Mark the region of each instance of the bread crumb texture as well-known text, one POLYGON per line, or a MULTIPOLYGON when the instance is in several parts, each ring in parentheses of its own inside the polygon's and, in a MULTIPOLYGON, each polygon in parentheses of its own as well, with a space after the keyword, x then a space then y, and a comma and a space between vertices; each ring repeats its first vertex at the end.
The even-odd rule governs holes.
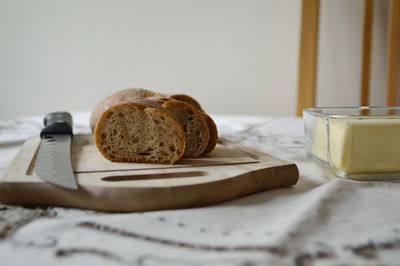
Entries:
POLYGON ((99 120, 96 125, 94 136, 95 143, 97 148, 105 158, 117 162, 134 162, 155 163, 172 164, 181 158, 185 150, 185 134, 178 121, 166 111, 152 107, 147 107, 142 104, 132 103, 132 102, 113 106, 103 112, 99 120))
POLYGON ((196 108, 186 103, 179 101, 173 100, 163 102, 162 106, 172 114, 180 123, 185 133, 186 144, 186 148, 184 153, 184 157, 197 157, 202 154, 205 150, 208 144, 209 138, 209 132, 208 127, 204 119, 196 108))

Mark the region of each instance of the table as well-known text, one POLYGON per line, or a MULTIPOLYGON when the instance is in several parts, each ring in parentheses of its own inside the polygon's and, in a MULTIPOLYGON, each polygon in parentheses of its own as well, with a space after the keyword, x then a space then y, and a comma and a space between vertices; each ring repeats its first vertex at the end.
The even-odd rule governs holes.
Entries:
MULTIPOLYGON (((281 118, 245 116, 214 115, 221 137, 296 163, 300 171, 300 180, 294 187, 261 192, 243 198, 212 206, 188 209, 132 213, 105 213, 79 209, 55 207, 43 208, 27 208, 19 206, 0 205, 0 251, 1 265, 136 265, 150 266, 167 265, 211 266, 228 265, 252 266, 265 265, 400 265, 400 184, 395 182, 363 182, 340 179, 327 179, 307 160, 304 148, 303 123, 301 118, 281 118)), ((38 134, 42 126, 42 117, 24 117, 8 120, 0 120, 0 176, 4 172, 26 137, 38 134)), ((73 113, 76 133, 89 133, 88 122, 89 112, 73 113)))

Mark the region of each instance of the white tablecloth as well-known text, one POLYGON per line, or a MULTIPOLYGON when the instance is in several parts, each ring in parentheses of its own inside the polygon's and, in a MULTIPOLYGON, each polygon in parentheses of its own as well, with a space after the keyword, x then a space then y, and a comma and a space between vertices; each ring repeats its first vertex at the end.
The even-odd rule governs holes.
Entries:
MULTIPOLYGON (((305 157, 302 120, 298 118, 281 118, 230 116, 214 116, 221 136, 296 163, 300 171, 300 180, 295 187, 266 191, 214 206, 189 209, 119 214, 102 213, 83 210, 55 207, 47 209, 28 209, 20 207, 15 208, 2 205, 0 209, 0 225, 10 221, 21 212, 44 212, 46 217, 33 219, 29 222, 16 220, 17 225, 0 239, 0 265, 140 265, 147 266, 170 265, 180 266, 255 265, 400 265, 400 184, 395 182, 361 182, 339 179, 326 179, 305 157)), ((4 172, 27 136, 37 135, 42 125, 42 117, 32 117, 0 121, 0 175, 4 172)), ((76 133, 88 132, 88 113, 73 113, 76 133)))

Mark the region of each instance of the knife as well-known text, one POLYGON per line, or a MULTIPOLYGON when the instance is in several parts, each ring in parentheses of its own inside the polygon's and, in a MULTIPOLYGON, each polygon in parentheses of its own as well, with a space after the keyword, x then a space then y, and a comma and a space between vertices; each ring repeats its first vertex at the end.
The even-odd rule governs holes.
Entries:
POLYGON ((72 117, 70 113, 66 112, 54 112, 46 115, 44 119, 44 127, 40 133, 41 140, 36 160, 35 169, 36 174, 42 179, 51 184, 67 189, 76 190, 78 187, 72 168, 70 153, 71 140, 73 135, 72 126, 72 117))

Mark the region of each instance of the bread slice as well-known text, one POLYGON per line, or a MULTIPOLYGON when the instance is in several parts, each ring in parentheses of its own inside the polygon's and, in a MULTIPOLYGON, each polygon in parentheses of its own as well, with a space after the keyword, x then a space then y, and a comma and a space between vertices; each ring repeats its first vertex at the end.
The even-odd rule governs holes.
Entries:
POLYGON ((214 150, 218 140, 218 132, 217 127, 213 119, 207 114, 203 112, 201 112, 201 114, 203 117, 208 127, 209 133, 209 141, 207 146, 203 154, 205 154, 209 153, 214 150))
POLYGON ((165 95, 169 98, 185 102, 189 104, 190 104, 195 107, 199 110, 204 112, 204 111, 201 106, 199 102, 190 96, 189 95, 181 94, 171 94, 169 95, 165 95))
POLYGON ((173 115, 181 124, 185 133, 185 137, 186 141, 185 150, 183 157, 197 157, 204 153, 208 145, 209 141, 209 130, 206 122, 201 113, 198 109, 191 105, 187 103, 180 101, 164 97, 150 97, 146 99, 159 104, 173 115))
POLYGON ((133 162, 156 163, 172 164, 178 160, 183 156, 185 149, 185 133, 177 120, 164 109, 153 103, 137 100, 139 101, 130 101, 114 105, 110 107, 102 113, 96 125, 94 132, 94 140, 97 148, 106 159, 117 162, 133 162))
POLYGON ((125 89, 117 92, 109 96, 95 106, 91 113, 90 120, 90 126, 93 133, 96 125, 96 124, 102 113, 110 107, 116 104, 127 101, 132 100, 137 100, 152 96, 159 95, 152 91, 144 89, 136 88, 131 88, 129 89, 125 89))

